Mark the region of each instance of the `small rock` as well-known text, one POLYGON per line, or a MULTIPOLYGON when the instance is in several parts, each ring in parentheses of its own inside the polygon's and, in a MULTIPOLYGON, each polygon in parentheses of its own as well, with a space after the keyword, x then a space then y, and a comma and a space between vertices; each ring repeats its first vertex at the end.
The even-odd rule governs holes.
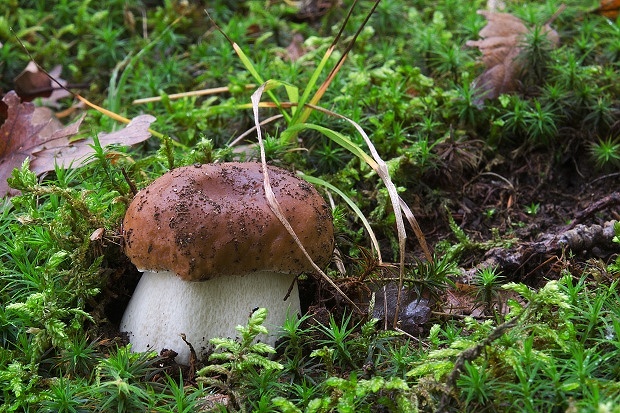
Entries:
MULTIPOLYGON (((423 326, 429 319, 431 314, 430 301, 426 298, 418 296, 414 291, 403 288, 401 292, 401 299, 398 318, 399 328, 408 333, 413 335, 417 335, 421 333, 423 326)), ((391 326, 393 320, 395 315, 398 293, 398 286, 394 283, 390 283, 374 291, 375 301, 372 316, 381 320, 387 319, 388 326, 391 326)))

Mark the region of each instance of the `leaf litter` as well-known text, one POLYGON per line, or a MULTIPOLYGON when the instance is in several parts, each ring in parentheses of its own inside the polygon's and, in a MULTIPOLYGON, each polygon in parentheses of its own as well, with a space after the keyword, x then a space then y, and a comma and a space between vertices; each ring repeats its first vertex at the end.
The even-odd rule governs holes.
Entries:
MULTIPOLYGON (((57 120, 52 111, 46 108, 36 107, 32 102, 22 102, 15 91, 9 91, 2 100, 7 105, 7 118, 0 127, 0 196, 13 195, 17 193, 9 188, 7 181, 14 168, 19 168, 26 159, 30 158, 31 170, 37 174, 52 171, 57 167, 66 168, 83 166, 95 160, 92 156, 94 152, 94 139, 90 137, 84 139, 76 137, 85 114, 72 124, 65 126, 57 120)), ((105 147, 114 144, 128 146, 147 140, 151 135, 148 129, 155 118, 150 115, 140 115, 135 118, 124 128, 112 133, 101 133, 98 137, 101 146, 105 147)))
MULTIPOLYGON (((521 19, 508 13, 502 13, 478 9, 477 13, 485 17, 489 23, 479 31, 480 40, 470 40, 465 43, 470 47, 477 47, 482 54, 482 62, 487 68, 481 75, 474 80, 475 87, 478 91, 480 100, 497 98, 501 94, 518 91, 519 82, 524 69, 523 64, 519 58, 524 49, 523 43, 525 36, 530 30, 521 19)), ((559 43, 559 34, 551 27, 549 22, 542 26, 542 31, 555 48, 559 43)))
POLYGON ((62 67, 59 65, 55 66, 49 73, 49 75, 39 69, 37 65, 34 61, 30 61, 26 67, 14 80, 14 84, 15 92, 20 96, 23 101, 30 101, 35 98, 39 97, 44 98, 43 103, 49 106, 56 106, 58 100, 72 95, 66 88, 69 87, 68 82, 60 78, 62 67), (51 78, 55 79, 54 83, 51 78))

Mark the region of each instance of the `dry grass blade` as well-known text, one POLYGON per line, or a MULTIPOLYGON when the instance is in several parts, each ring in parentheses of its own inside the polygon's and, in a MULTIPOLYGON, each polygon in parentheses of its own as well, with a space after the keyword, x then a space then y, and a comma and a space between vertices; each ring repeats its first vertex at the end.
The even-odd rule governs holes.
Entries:
MULTIPOLYGON (((247 130, 237 137, 231 142, 227 146, 232 147, 236 145, 243 140, 246 136, 250 135, 253 131, 257 129, 257 127, 255 126, 247 130)), ((279 114, 268 118, 260 122, 259 126, 263 126, 283 117, 283 115, 279 114)))
POLYGON ((264 145, 260 126, 258 109, 261 97, 266 87, 266 83, 264 83, 253 93, 251 97, 253 108, 253 112, 257 133, 257 138, 260 150, 261 160, 264 179, 264 188, 267 200, 271 209, 292 237, 296 243, 313 267, 321 276, 325 280, 348 302, 359 312, 361 313, 360 309, 321 269, 310 256, 303 244, 286 218, 282 212, 279 204, 271 187, 266 160, 264 145))
POLYGON ((386 163, 382 160, 371 141, 361 126, 352 120, 342 115, 334 114, 338 117, 347 121, 353 125, 363 138, 367 145, 376 164, 371 166, 383 181, 387 189, 391 201, 395 216, 399 246, 399 287, 397 299, 397 303, 395 309, 395 316, 393 322, 393 327, 397 326, 402 287, 404 276, 404 267, 406 234, 400 200, 397 190, 391 179, 386 163))
POLYGON ((415 216, 403 199, 399 197, 400 202, 400 206, 403 212, 416 236, 426 258, 429 262, 433 262, 433 256, 430 251, 424 235, 415 216))
MULTIPOLYGON (((360 158, 381 176, 379 173, 379 164, 378 160, 385 165, 379 156, 369 138, 358 124, 352 120, 329 110, 313 105, 307 105, 312 107, 313 109, 329 115, 341 118, 351 123, 362 135, 370 149, 373 158, 366 156, 360 158)), ((398 203, 400 210, 405 216, 410 224, 419 242, 425 256, 431 262, 433 258, 425 238, 413 213, 403 200, 398 195, 398 203)), ((390 184, 386 184, 386 186, 391 185, 395 188, 386 170, 387 178, 390 184)), ((358 153, 352 152, 358 156, 360 155, 358 153)))
POLYGON ((372 142, 361 126, 354 121, 344 116, 313 105, 312 108, 342 119, 350 123, 360 133, 367 145, 371 153, 372 159, 364 159, 379 176, 383 181, 389 194, 395 216, 399 243, 399 287, 393 323, 393 327, 397 326, 401 293, 404 277, 405 242, 407 237, 403 218, 403 214, 405 214, 413 229, 428 259, 432 260, 425 238, 413 214, 400 197, 394 184, 391 179, 386 163, 381 159, 372 142))
MULTIPOLYGON (((201 96, 205 96, 229 92, 230 88, 226 86, 222 87, 212 88, 179 93, 173 94, 169 94, 168 97, 171 100, 179 99, 189 97, 201 96)), ((132 102, 133 105, 148 103, 157 102, 162 100, 161 95, 152 97, 137 99, 132 102)), ((255 83, 244 85, 245 89, 252 89, 256 87, 255 83)))

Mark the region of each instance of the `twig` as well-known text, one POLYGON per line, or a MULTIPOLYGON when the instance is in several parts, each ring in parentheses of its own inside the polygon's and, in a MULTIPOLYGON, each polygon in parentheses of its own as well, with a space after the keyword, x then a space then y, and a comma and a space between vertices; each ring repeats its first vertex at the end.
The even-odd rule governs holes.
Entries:
POLYGON ((195 378, 196 374, 197 355, 193 346, 186 338, 186 335, 182 333, 181 338, 186 344, 189 348, 190 352, 189 365, 189 371, 187 379, 189 381, 193 381, 195 378))
POLYGON ((595 202, 585 209, 577 214, 572 222, 563 229, 568 230, 573 229, 576 225, 580 223, 585 219, 595 213, 614 205, 620 204, 620 192, 614 192, 609 195, 595 202))
POLYGON ((124 167, 121 167, 121 172, 132 193, 133 197, 134 195, 134 198, 138 191, 136 186, 134 182, 131 180, 126 171, 124 167))
POLYGON ((589 185, 591 185, 598 181, 611 178, 615 178, 619 176, 620 176, 620 172, 616 172, 612 173, 600 176, 590 182, 589 185))
POLYGON ((489 335, 486 339, 472 347, 467 349, 460 353, 455 362, 454 368, 449 375, 446 381, 444 392, 439 406, 436 412, 438 413, 449 412, 448 407, 451 397, 450 395, 455 387, 458 379, 467 361, 472 361, 479 357, 485 348, 490 345, 494 341, 501 337, 506 331, 515 326, 522 315, 525 313, 529 305, 524 307, 524 311, 518 316, 497 326, 489 335))
MULTIPOLYGON (((205 89, 199 90, 186 92, 173 94, 169 94, 167 97, 172 100, 188 97, 201 96, 223 93, 229 92, 230 91, 229 87, 219 87, 215 88, 205 89)), ((155 96, 152 97, 137 99, 132 102, 133 105, 155 102, 161 101, 163 96, 155 96)), ((254 84, 248 84, 244 86, 247 90, 255 88, 257 86, 254 84)))

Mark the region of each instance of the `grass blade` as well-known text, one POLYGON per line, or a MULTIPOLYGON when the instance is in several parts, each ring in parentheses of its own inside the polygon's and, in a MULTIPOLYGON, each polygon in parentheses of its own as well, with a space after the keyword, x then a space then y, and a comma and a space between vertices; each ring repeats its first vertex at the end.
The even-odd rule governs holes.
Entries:
POLYGON ((251 98, 253 105, 253 111, 259 146, 260 148, 261 162, 263 166, 264 186, 265 194, 270 207, 276 216, 292 237, 298 246, 316 271, 348 302, 359 312, 362 313, 359 308, 321 269, 313 260, 310 256, 292 227, 282 212, 279 204, 271 187, 266 160, 264 145, 260 125, 258 112, 260 99, 265 89, 268 85, 263 83, 253 94, 251 98))
POLYGON ((328 182, 316 177, 311 176, 297 171, 297 174, 307 181, 315 185, 321 185, 338 194, 349 206, 360 219, 367 231, 371 240, 372 246, 376 253, 380 264, 383 263, 378 241, 370 224, 363 213, 359 208, 346 194, 336 187, 328 182))

